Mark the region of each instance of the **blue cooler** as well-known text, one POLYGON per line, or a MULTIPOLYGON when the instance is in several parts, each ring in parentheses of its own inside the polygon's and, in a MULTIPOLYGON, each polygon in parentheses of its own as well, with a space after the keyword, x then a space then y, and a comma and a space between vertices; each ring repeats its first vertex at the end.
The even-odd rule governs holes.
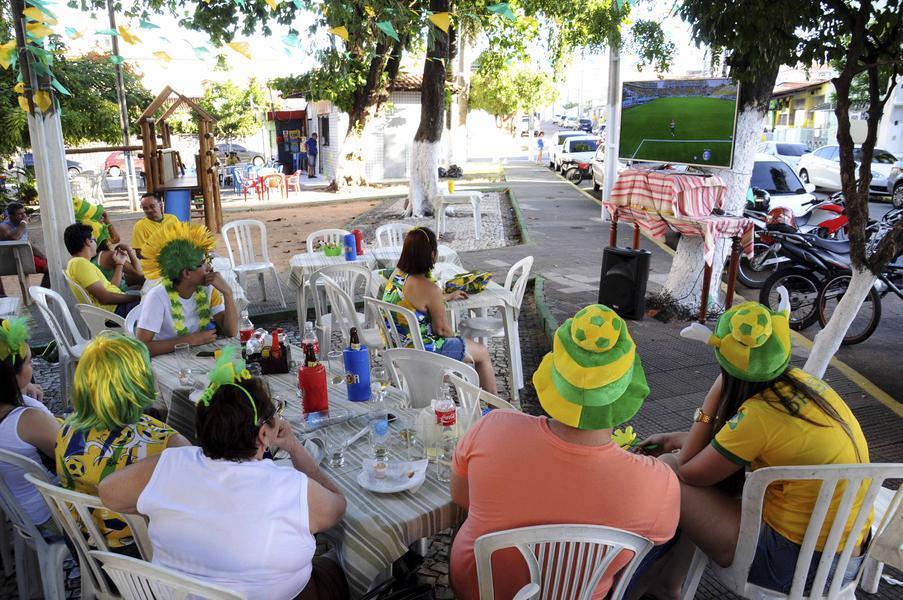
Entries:
POLYGON ((174 215, 182 222, 190 222, 191 192, 189 189, 175 189, 165 191, 164 213, 174 215))
POLYGON ((345 378, 348 397, 348 400, 355 402, 369 401, 371 395, 370 382, 370 369, 369 354, 366 346, 362 345, 360 350, 354 350, 347 348, 343 351, 343 355, 345 371, 345 378))

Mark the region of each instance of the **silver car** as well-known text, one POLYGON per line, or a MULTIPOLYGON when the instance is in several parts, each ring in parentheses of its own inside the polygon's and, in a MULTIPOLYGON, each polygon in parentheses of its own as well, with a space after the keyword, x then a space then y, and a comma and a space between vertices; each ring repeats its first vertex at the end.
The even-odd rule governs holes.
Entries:
POLYGON ((802 156, 811 152, 806 144, 789 142, 773 141, 767 141, 759 144, 756 152, 780 158, 795 168, 796 168, 802 156))
MULTIPOLYGON (((797 168, 800 178, 805 183, 810 182, 821 188, 832 191, 841 190, 840 174, 839 145, 825 145, 800 158, 797 168)), ((891 197, 895 207, 903 206, 903 179, 901 173, 903 162, 885 150, 876 148, 874 151, 871 166, 871 180, 869 184, 870 193, 877 196, 887 196, 891 197)), ((858 168, 862 150, 857 145, 852 152, 858 168)))
POLYGON ((234 143, 219 143, 215 145, 217 157, 222 165, 226 165, 226 158, 230 152, 236 153, 241 163, 250 163, 256 166, 262 166, 266 163, 262 152, 245 148, 244 146, 234 143))

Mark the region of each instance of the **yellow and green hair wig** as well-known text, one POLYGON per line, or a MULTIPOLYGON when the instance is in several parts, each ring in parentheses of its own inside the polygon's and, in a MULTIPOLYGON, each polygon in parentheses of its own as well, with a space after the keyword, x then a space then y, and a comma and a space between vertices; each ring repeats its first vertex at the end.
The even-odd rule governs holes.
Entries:
POLYGON ((532 377, 541 406, 550 416, 563 424, 580 429, 592 430, 612 428, 629 420, 638 412, 649 392, 643 368, 636 350, 636 345, 629 334, 624 320, 607 306, 596 304, 583 308, 559 327, 554 337, 552 352, 546 355, 532 377))
POLYGON ((27 317, 15 317, 4 320, 0 326, 0 360, 5 360, 10 359, 12 363, 24 359, 27 354, 28 349, 27 342, 30 336, 27 317))
POLYGON ((142 248, 144 273, 148 279, 166 279, 176 282, 184 269, 195 270, 215 247, 215 239, 205 226, 182 222, 164 223, 158 228, 142 248))
POLYGON ((83 225, 86 225, 92 228, 92 235, 98 246, 104 241, 110 238, 109 227, 107 224, 101 222, 104 212, 103 206, 91 203, 83 198, 73 197, 73 208, 76 222, 83 225))
POLYGON ((87 344, 75 370, 73 386, 70 399, 74 411, 67 421, 74 429, 85 431, 94 429, 113 430, 138 421, 144 410, 152 405, 156 398, 155 381, 151 368, 148 348, 138 340, 112 331, 104 331, 87 344))

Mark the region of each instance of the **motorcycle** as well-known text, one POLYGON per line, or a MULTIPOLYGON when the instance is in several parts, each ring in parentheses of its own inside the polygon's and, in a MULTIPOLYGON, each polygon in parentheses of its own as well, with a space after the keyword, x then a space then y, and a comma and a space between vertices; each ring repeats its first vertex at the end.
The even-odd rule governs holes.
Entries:
POLYGON ((570 162, 563 166, 563 175, 570 183, 579 184, 585 178, 590 177, 591 162, 570 162))

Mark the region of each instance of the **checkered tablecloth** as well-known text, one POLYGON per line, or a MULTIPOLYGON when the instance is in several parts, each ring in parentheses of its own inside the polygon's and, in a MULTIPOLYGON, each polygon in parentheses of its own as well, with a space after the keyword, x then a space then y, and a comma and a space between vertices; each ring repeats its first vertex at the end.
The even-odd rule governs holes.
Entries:
MULTIPOLYGON (((387 494, 373 493, 361 487, 357 482, 362 460, 372 458, 366 436, 346 450, 346 466, 334 471, 325 461, 322 466, 338 484, 347 500, 347 509, 343 521, 332 530, 342 541, 344 560, 343 566, 354 598, 362 596, 374 579, 405 553, 413 542, 461 524, 465 514, 452 502, 448 483, 440 483, 431 464, 425 483, 418 490, 387 494)), ((329 404, 331 409, 346 409, 356 418, 316 430, 310 435, 321 438, 329 445, 329 440, 347 440, 363 427, 368 410, 367 403, 348 402, 345 385, 329 383, 329 404)), ((297 395, 297 376, 293 373, 264 376, 272 392, 287 403, 285 416, 299 438, 303 436, 301 407, 297 395)), ((152 358, 152 364, 159 388, 167 399, 178 385, 178 373, 181 365, 173 353, 152 358)), ((203 372, 213 367, 213 359, 194 357, 189 367, 203 372)), ((415 417, 420 411, 416 409, 392 408, 401 417, 415 417)), ((291 346, 292 356, 298 361, 304 356, 300 348, 291 346)), ((394 460, 394 449, 390 449, 390 458, 394 460)), ((390 426, 396 428, 400 420, 390 426)), ((198 351, 209 348, 199 346, 198 351)))

